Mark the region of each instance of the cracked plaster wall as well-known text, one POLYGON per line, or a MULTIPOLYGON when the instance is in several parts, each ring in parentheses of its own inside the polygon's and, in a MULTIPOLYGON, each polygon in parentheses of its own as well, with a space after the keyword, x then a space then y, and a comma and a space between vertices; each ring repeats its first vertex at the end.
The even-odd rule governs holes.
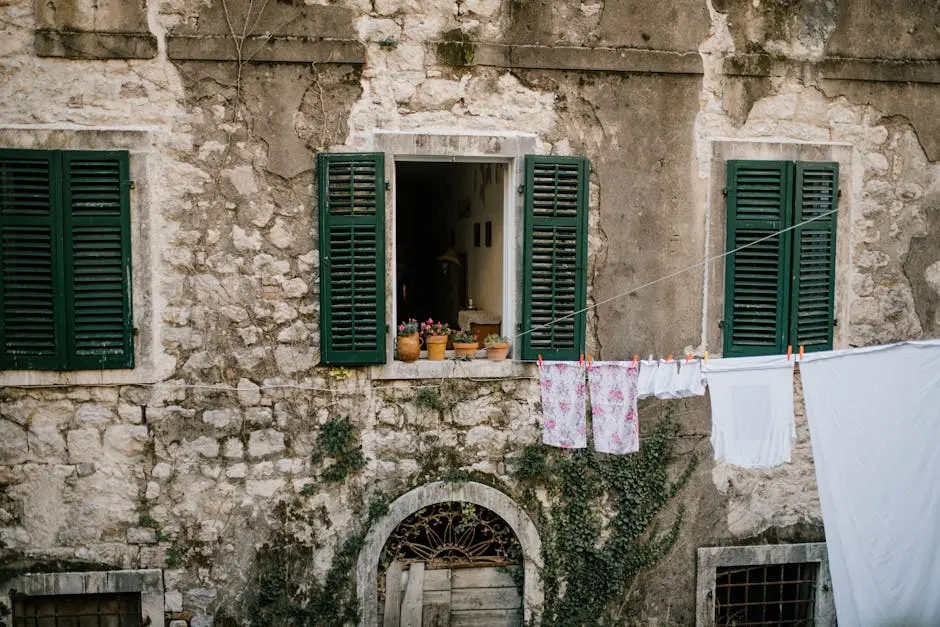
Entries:
MULTIPOLYGON (((865 26, 867 17, 830 2, 809 2, 779 20, 781 3, 686 2, 678 14, 639 11, 637 2, 540 2, 375 0, 311 3, 283 32, 303 33, 312 24, 365 45, 365 65, 168 61, 165 33, 227 33, 221 2, 151 1, 145 18, 162 52, 156 59, 105 62, 38 59, 31 52, 38 19, 29 0, 0 0, 0 51, 6 72, 0 80, 0 121, 30 143, 30 127, 106 129, 130 126, 146 130, 153 145, 149 169, 159 254, 153 259, 162 319, 156 341, 172 365, 162 385, 2 389, 0 412, 0 538, 16 555, 102 563, 117 568, 166 567, 166 611, 199 627, 239 594, 252 563, 254 547, 267 539, 276 500, 295 495, 319 472, 309 461, 319 428, 332 416, 349 415, 360 432, 368 467, 347 484, 301 498, 312 511, 322 506, 333 523, 314 562, 319 573, 328 567, 335 545, 357 526, 357 510, 376 489, 398 494, 419 478, 424 460, 441 450, 460 451, 460 466, 507 480, 507 467, 524 444, 538 441, 537 387, 531 378, 488 383, 446 382, 440 390, 445 410, 422 406, 413 381, 370 382, 364 372, 317 369, 318 293, 313 155, 322 149, 368 150, 373 129, 534 133, 541 153, 588 155, 592 161, 589 249, 592 303, 699 260, 708 248, 709 217, 722 209, 709 201, 712 140, 846 142, 853 147, 852 187, 846 200, 851 260, 839 260, 847 285, 846 346, 936 335, 940 326, 940 282, 937 211, 940 175, 927 138, 883 95, 918 89, 919 115, 936 99, 936 86, 834 85, 802 63, 835 51, 854 53, 843 32, 865 26), (457 28, 485 42, 631 46, 702 52, 704 75, 654 75, 451 67, 438 61, 433 42, 457 28), (724 61, 756 45, 779 56, 764 77, 726 75, 724 61)), ((821 525, 805 419, 798 403, 798 439, 791 464, 760 474, 704 462, 683 495, 690 525, 673 554, 635 592, 636 622, 693 616, 694 551, 697 546, 763 536, 818 539, 821 525)), ((717 347, 706 274, 700 270, 599 307, 590 318, 589 350, 599 358, 629 358, 637 349, 662 353, 717 347)), ((707 405, 701 398, 674 405, 691 447, 709 458, 707 405)), ((293 7, 280 4, 261 29, 278 29, 293 7)), ((915 31, 908 51, 931 45, 928 31, 915 31)), ((641 416, 655 417, 663 404, 655 400, 641 407, 641 416)), ((903 10, 897 24, 914 24, 903 10)))

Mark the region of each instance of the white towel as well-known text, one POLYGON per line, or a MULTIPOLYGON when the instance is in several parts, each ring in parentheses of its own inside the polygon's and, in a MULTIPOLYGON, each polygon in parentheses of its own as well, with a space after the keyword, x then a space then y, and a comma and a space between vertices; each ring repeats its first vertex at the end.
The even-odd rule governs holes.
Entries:
POLYGON ((711 397, 712 422, 712 442, 716 459, 747 468, 766 468, 789 462, 792 443, 795 439, 795 428, 793 412, 793 360, 776 356, 712 359, 703 368, 711 397))
POLYGON ((702 365, 700 360, 696 359, 690 361, 681 363, 677 380, 677 388, 675 391, 678 398, 685 398, 695 396, 701 396, 705 394, 705 384, 702 372, 702 365))
POLYGON ((661 359, 654 380, 654 388, 655 396, 660 399, 675 399, 680 397, 677 395, 678 385, 678 369, 676 361, 673 360, 665 361, 661 359))
POLYGON ((655 395, 654 382, 659 363, 658 360, 651 360, 640 360, 639 367, 639 373, 637 386, 638 398, 642 399, 655 395))

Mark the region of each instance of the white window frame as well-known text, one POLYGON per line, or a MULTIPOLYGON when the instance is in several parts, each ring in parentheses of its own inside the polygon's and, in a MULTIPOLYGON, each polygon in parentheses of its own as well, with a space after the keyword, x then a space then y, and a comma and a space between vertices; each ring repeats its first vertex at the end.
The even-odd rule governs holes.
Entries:
POLYGON ((385 218, 386 252, 386 317, 388 328, 386 347, 386 364, 372 368, 373 379, 418 379, 448 377, 503 377, 523 374, 523 367, 515 358, 504 361, 475 360, 467 361, 444 360, 438 361, 421 360, 406 363, 394 360, 396 329, 398 323, 396 249, 396 186, 397 164, 404 162, 485 163, 504 164, 506 168, 503 196, 503 239, 502 334, 511 338, 511 355, 518 357, 519 346, 517 325, 521 318, 521 279, 524 197, 519 191, 524 183, 524 157, 528 154, 536 154, 537 136, 529 134, 508 134, 376 131, 372 137, 372 150, 385 155, 385 178, 390 187, 386 194, 385 218))
POLYGON ((836 617, 826 543, 803 543, 796 544, 763 545, 728 547, 707 547, 698 549, 696 605, 696 627, 715 627, 715 598, 716 572, 718 567, 739 566, 757 566, 794 563, 815 563, 819 565, 817 575, 814 608, 814 623, 816 627, 834 626, 836 617))

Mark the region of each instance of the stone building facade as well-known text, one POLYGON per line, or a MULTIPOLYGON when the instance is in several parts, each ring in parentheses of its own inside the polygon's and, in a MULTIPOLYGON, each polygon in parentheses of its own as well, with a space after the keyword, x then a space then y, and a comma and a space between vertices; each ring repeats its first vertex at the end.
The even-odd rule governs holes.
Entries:
MULTIPOLYGON (((262 557, 287 530, 309 550, 310 578, 327 577, 357 534, 373 552, 385 540, 367 535, 384 522, 367 514, 377 495, 419 501, 438 480, 460 500, 485 499, 483 484, 515 498, 525 488, 513 470, 541 434, 537 367, 519 358, 505 362, 395 362, 388 333, 385 364, 336 366, 322 364, 317 154, 339 152, 384 154, 389 216, 409 171, 454 162, 472 181, 497 180, 505 192, 494 235, 503 254, 497 307, 515 346, 522 327, 523 201, 525 155, 587 157, 586 322, 583 350, 597 360, 631 360, 634 354, 722 354, 725 298, 726 163, 734 159, 838 162, 839 202, 834 295, 834 348, 940 336, 940 8, 930 1, 694 0, 654 3, 625 0, 203 0, 0 0, 0 149, 128 151, 134 368, 96 370, 0 370, 0 589, 32 594, 137 591, 153 625, 243 624, 250 620, 262 557), (366 463, 330 448, 326 433, 348 423, 366 463), (341 466, 342 481, 324 478, 341 466)), ((641 402, 641 436, 669 414, 678 426, 675 468, 693 451, 702 459, 665 513, 685 511, 677 543, 621 597, 618 624, 693 624, 696 613, 695 554, 697 547, 824 540, 806 419, 798 402, 794 461, 769 471, 746 471, 712 461, 707 400, 641 402)), ((386 250, 384 308, 390 326, 401 309, 399 248, 386 250)), ((535 520, 536 534, 546 528, 524 503, 501 514, 535 520)), ((526 612, 537 618, 541 591, 525 588, 526 612)), ((542 556, 530 543, 526 556, 531 576, 542 556)), ((393 219, 383 228, 389 242, 396 238, 393 219)), ((535 495, 551 511, 551 491, 535 495)))

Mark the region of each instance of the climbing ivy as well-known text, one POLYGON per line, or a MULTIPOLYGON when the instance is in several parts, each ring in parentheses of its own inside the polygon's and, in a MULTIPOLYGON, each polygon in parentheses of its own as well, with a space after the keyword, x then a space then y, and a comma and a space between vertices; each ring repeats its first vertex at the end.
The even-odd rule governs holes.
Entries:
POLYGON ((587 450, 565 451, 538 445, 526 447, 513 474, 524 486, 522 501, 536 514, 543 540, 545 603, 542 622, 546 627, 609 624, 620 622, 614 614, 624 595, 639 574, 655 565, 673 546, 678 536, 683 515, 681 506, 665 532, 659 529, 657 522, 665 507, 688 480, 697 460, 692 454, 676 481, 669 480, 669 467, 675 456, 677 426, 669 416, 664 416, 644 439, 639 453, 625 456, 607 456, 587 450), (547 491, 552 508, 547 512, 535 495, 536 490, 547 491))
POLYGON ((323 425, 317 437, 315 449, 311 457, 311 461, 314 465, 323 463, 328 459, 332 459, 332 463, 325 467, 320 476, 321 480, 327 483, 336 483, 344 481, 350 474, 357 472, 366 466, 366 461, 354 427, 347 416, 332 419, 323 425))

